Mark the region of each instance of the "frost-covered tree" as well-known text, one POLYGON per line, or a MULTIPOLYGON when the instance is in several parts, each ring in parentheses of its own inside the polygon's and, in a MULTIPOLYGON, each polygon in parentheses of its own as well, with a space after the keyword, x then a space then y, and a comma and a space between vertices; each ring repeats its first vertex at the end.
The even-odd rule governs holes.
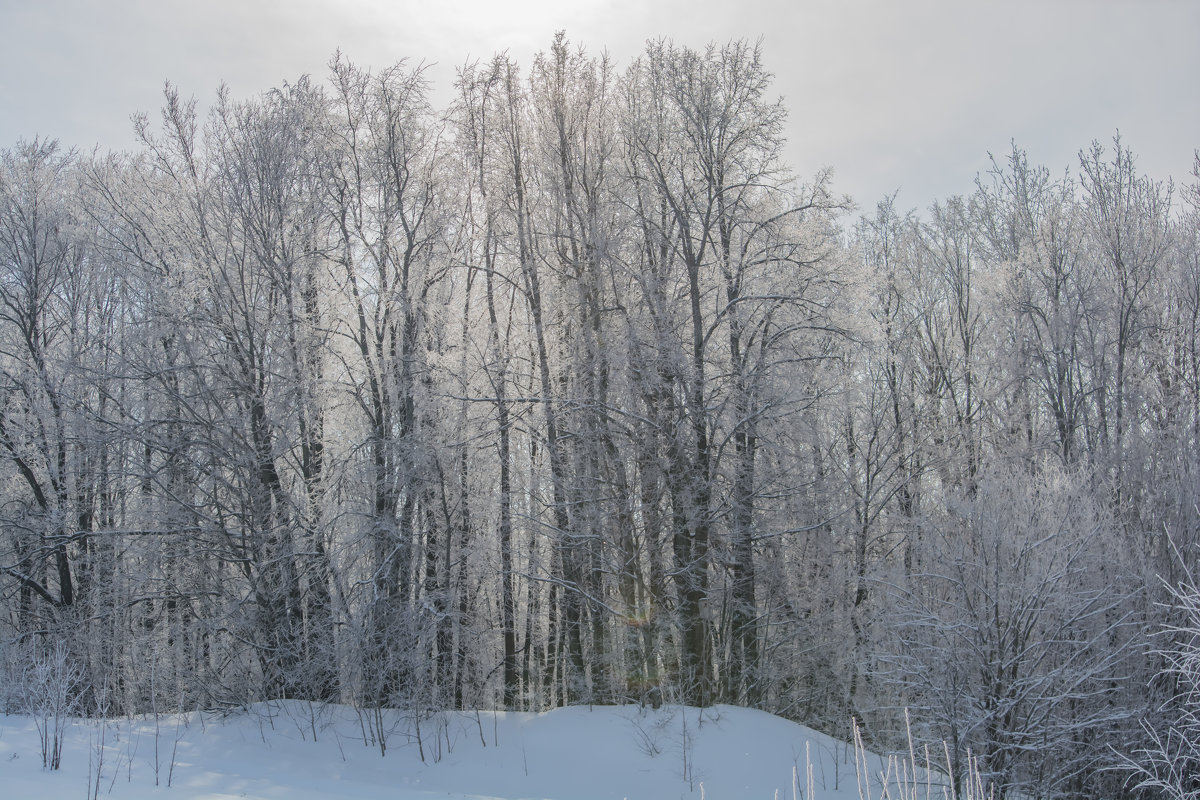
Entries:
POLYGON ((1134 788, 1175 800, 1194 800, 1200 796, 1200 593, 1193 575, 1171 588, 1173 617, 1176 621, 1163 632, 1170 643, 1161 651, 1166 661, 1161 677, 1171 688, 1170 698, 1144 726, 1146 745, 1136 751, 1128 763, 1134 788))
POLYGON ((949 497, 946 513, 935 517, 929 544, 937 550, 896 598, 900 609, 891 661, 904 698, 935 737, 947 739, 956 773, 964 774, 968 750, 978 756, 981 773, 1003 794, 1085 792, 1097 767, 1105 761, 1108 741, 1100 732, 1113 730, 1131 716, 1128 670, 1135 636, 1126 600, 1137 587, 1105 565, 1113 562, 1112 518, 1087 495, 1085 482, 1057 465, 1047 464, 1033 472, 994 463, 982 476, 976 491, 949 497))

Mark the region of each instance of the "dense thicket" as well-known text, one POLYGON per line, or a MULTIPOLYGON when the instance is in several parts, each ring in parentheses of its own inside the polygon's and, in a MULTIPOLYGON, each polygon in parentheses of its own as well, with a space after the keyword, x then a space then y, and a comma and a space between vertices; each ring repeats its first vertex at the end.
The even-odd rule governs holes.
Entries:
POLYGON ((370 73, 336 58, 324 85, 305 79, 242 102, 221 91, 205 120, 168 86, 160 123, 139 120, 137 153, 86 157, 35 139, 3 151, 0 174, 0 604, 9 708, 22 707, 53 653, 81 711, 223 707, 278 696, 412 709, 670 701, 753 704, 840 734, 857 718, 880 746, 894 744, 910 707, 919 738, 946 739, 956 766, 976 754, 986 777, 1032 796, 1117 796, 1125 779, 1102 768, 1153 744, 1151 733, 1177 717, 1182 694, 1158 630, 1189 630, 1170 598, 1200 554, 1200 182, 1180 191, 1141 175, 1125 143, 1094 144, 1058 176, 1014 148, 965 194, 913 215, 886 199, 856 221, 824 173, 798 181, 781 160, 785 116, 755 47, 738 42, 700 52, 657 41, 623 71, 558 39, 524 72, 505 55, 460 70, 451 107, 434 110, 421 69, 404 64, 370 73))

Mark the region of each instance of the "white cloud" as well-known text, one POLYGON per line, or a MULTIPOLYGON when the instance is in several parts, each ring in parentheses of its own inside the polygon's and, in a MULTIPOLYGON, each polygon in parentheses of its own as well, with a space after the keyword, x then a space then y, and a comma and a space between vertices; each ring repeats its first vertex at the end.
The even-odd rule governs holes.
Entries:
POLYGON ((865 0, 743 1, 529 0, 508 3, 480 0, 435 4, 410 0, 211 0, 201 3, 161 0, 50 0, 39 4, 0 0, 0 23, 9 33, 0 58, 0 147, 39 133, 79 145, 132 146, 129 114, 158 108, 163 81, 170 78, 185 93, 209 100, 222 81, 237 95, 253 94, 305 73, 323 77, 335 47, 360 66, 382 67, 404 57, 436 63, 429 72, 442 97, 448 97, 456 66, 504 50, 526 65, 559 28, 594 53, 606 48, 622 64, 636 56, 646 39, 666 36, 693 47, 738 37, 763 38, 764 56, 791 113, 789 158, 800 175, 830 164, 841 185, 868 208, 883 193, 904 185, 900 203, 922 207, 936 196, 969 191, 974 172, 985 167, 987 150, 1005 152, 1012 138, 1055 170, 1072 165, 1077 150, 1120 129, 1145 170, 1159 177, 1187 173, 1193 148, 1200 144, 1200 4, 1167 0, 1129 3, 1088 0, 1015 0, 1003 3, 963 3, 952 0, 865 0))

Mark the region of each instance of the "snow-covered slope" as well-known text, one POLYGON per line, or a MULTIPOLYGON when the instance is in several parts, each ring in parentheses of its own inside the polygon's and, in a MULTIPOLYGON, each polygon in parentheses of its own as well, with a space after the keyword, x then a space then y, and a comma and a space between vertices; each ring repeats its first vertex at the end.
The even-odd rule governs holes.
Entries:
MULTIPOLYGON (((0 717, 0 798, 71 798, 98 797, 222 800, 229 798, 344 798, 418 800, 433 798, 551 798, 555 800, 790 799, 859 800, 853 748, 802 726, 760 711, 724 706, 703 710, 674 706, 652 711, 634 706, 557 709, 546 713, 444 713, 413 725, 409 716, 394 712, 380 717, 341 706, 314 706, 303 703, 271 703, 225 717, 201 714, 106 722, 79 720, 68 725, 60 771, 44 772, 37 726, 29 717, 0 717), (387 753, 381 755, 380 729, 387 753)), ((878 776, 882 763, 874 758, 869 770, 878 776)))

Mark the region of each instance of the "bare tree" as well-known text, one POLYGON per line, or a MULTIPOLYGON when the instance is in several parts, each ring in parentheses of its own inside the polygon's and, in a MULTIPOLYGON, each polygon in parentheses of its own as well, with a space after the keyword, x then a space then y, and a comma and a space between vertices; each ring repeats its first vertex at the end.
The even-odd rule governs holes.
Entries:
POLYGON ((930 542, 940 551, 897 599, 903 611, 892 660, 918 717, 934 724, 931 734, 949 742, 955 771, 963 770, 968 749, 980 758, 980 767, 1001 793, 1083 791, 1097 779, 1093 772, 1105 756, 1105 742, 1096 732, 1115 729, 1132 715, 1120 692, 1132 650, 1133 633, 1125 599, 1135 587, 1103 576, 1098 564, 1112 557, 1107 529, 1114 523, 1086 494, 1087 483, 1056 466, 1046 465, 1034 474, 997 465, 990 468, 974 493, 958 492, 944 517, 937 520, 936 538, 930 542))
MULTIPOLYGON (((366 692, 369 703, 408 702, 421 681, 422 666, 396 657, 395 642, 412 636, 429 643, 429 621, 419 614, 422 591, 429 590, 429 602, 444 604, 437 578, 427 587, 421 555, 434 560, 440 552, 436 474, 440 475, 428 428, 430 398, 422 388, 430 380, 423 341, 430 320, 426 308, 445 268, 438 261, 440 213, 438 205, 439 134, 427 100, 423 69, 400 63, 375 75, 337 59, 332 64, 335 109, 331 120, 333 165, 327 178, 326 201, 333 228, 338 282, 347 314, 337 321, 336 333, 347 349, 335 348, 343 362, 348 389, 365 422, 366 499, 365 522, 371 551, 368 564, 370 596, 365 599, 363 677, 372 687, 366 692)), ((408 653, 426 653, 425 646, 408 653)))

